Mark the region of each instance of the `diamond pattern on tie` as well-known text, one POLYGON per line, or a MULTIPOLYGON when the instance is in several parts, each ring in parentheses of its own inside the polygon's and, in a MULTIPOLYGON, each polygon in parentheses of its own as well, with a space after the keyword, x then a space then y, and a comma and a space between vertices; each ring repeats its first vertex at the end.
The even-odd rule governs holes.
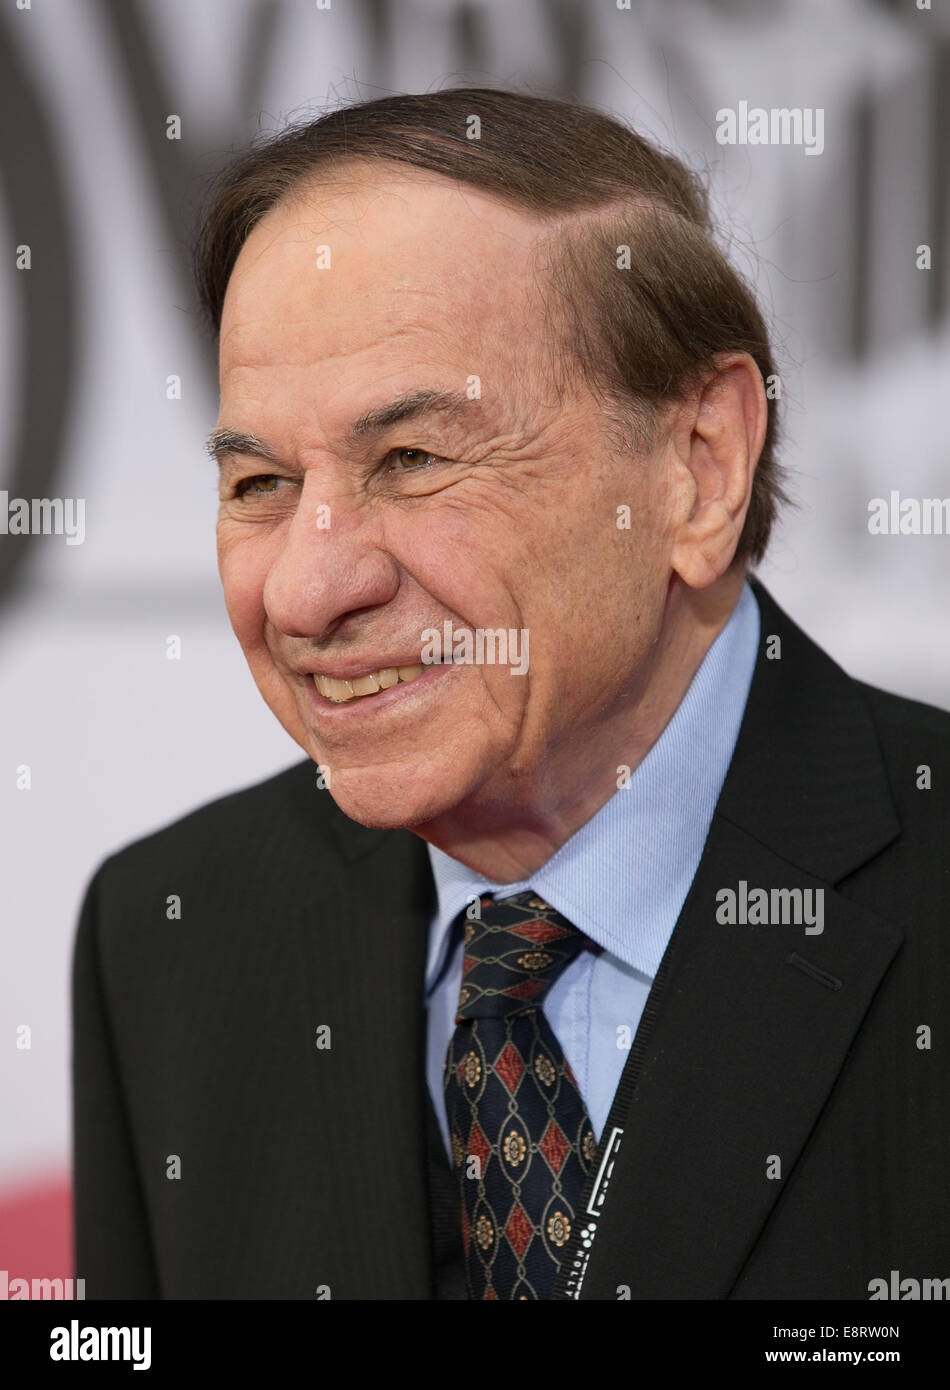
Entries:
POLYGON ((445 1103, 462 1200, 462 1230, 470 1297, 491 1300, 549 1299, 565 1247, 575 1225, 582 1191, 597 1149, 586 1108, 564 1054, 542 1010, 544 997, 565 968, 587 944, 587 939, 564 917, 529 890, 499 902, 490 897, 482 899, 480 920, 466 922, 463 972, 455 1031, 448 1050, 444 1072, 445 1103))

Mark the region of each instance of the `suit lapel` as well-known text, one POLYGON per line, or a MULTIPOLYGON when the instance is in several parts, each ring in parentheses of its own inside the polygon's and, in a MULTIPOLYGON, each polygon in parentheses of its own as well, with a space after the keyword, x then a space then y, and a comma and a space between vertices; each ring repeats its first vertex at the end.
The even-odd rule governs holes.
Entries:
POLYGON ((610 1121, 624 1130, 582 1293, 584 1297, 616 1299, 621 1285, 635 1298, 726 1298, 787 1180, 838 1074, 871 999, 900 942, 900 932, 764 848, 743 831, 720 819, 714 822, 706 852, 671 945, 654 1024, 625 1113, 620 1103, 610 1121), (717 892, 744 880, 751 886, 825 889, 823 935, 805 936, 800 925, 726 925, 717 921, 717 892))
POLYGON ((568 1262, 586 1298, 722 1298, 728 1296, 789 1177, 849 1052, 869 1004, 903 937, 899 927, 854 904, 836 886, 900 832, 870 717, 858 687, 797 629, 758 585, 762 642, 744 721, 700 865, 648 1002, 604 1133, 623 1129, 611 1166, 590 1200, 586 1252, 576 1237, 568 1262), (823 931, 807 933, 802 923, 729 924, 720 890, 731 889, 741 898, 741 883, 752 888, 822 890, 823 931))

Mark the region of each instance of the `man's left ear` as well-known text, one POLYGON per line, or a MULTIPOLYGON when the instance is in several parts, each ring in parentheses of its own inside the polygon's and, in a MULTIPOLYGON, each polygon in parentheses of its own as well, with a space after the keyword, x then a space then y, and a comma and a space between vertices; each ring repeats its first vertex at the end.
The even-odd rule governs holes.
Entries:
POLYGON ((705 589, 725 573, 734 558, 747 513, 756 465, 765 439, 768 406, 761 374, 752 357, 746 353, 732 353, 718 357, 715 372, 706 379, 685 420, 686 428, 676 437, 682 479, 681 518, 675 531, 671 559, 672 568, 690 588, 705 589))

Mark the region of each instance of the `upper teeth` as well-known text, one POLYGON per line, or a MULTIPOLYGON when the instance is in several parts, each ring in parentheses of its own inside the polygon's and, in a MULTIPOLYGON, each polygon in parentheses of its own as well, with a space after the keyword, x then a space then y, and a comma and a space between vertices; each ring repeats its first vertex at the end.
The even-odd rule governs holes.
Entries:
POLYGON ((422 674, 425 669, 423 665, 413 665, 394 668, 383 668, 352 680, 343 680, 315 674, 313 678, 320 694, 331 701, 342 703, 358 697, 375 694, 382 690, 390 688, 400 682, 410 682, 422 674))

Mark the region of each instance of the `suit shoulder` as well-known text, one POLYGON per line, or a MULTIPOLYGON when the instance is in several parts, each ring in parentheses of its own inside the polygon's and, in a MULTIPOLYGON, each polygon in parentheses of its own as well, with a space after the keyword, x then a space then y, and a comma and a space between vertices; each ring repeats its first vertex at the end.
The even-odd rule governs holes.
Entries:
POLYGON ((328 830, 333 808, 329 793, 317 791, 315 765, 307 759, 256 784, 221 796, 131 843, 108 856, 97 870, 96 879, 117 889, 168 874, 214 876, 230 867, 246 869, 255 853, 265 856, 273 844, 286 841, 292 832, 302 833, 317 847, 328 830))
POLYGON ((945 829, 950 817, 950 797, 946 794, 950 784, 950 712, 926 703, 894 694, 864 683, 856 682, 870 710, 888 772, 893 796, 905 813, 916 812, 945 829), (922 790, 931 794, 921 800, 922 790))
POLYGON ((901 743, 923 736, 946 757, 950 752, 950 712, 933 705, 892 693, 871 685, 858 681, 857 685, 867 701, 883 743, 901 743))

